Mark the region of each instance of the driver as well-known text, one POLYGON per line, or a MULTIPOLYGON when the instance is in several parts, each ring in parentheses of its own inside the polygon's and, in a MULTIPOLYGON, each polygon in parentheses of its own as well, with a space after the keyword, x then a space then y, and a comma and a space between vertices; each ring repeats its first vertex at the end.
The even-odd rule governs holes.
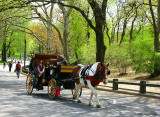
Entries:
POLYGON ((55 54, 57 57, 57 65, 56 66, 58 67, 62 65, 67 65, 68 64, 66 60, 63 55, 60 55, 60 52, 56 52, 55 54))
POLYGON ((57 64, 56 62, 54 67, 56 68, 55 71, 57 74, 58 72, 59 74, 60 70, 61 65, 68 65, 68 64, 66 60, 63 55, 60 55, 60 52, 56 52, 55 54, 57 57, 57 64))

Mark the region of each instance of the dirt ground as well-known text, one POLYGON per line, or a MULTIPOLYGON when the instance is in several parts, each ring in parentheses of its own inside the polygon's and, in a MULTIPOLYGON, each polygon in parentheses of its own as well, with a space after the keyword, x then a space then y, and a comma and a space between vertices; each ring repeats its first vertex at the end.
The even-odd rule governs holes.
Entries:
POLYGON ((133 68, 128 68, 127 70, 127 74, 123 75, 119 75, 121 74, 117 71, 119 70, 115 68, 112 68, 110 69, 111 73, 109 77, 114 78, 120 78, 130 80, 144 80, 155 81, 156 79, 156 81, 160 80, 160 75, 157 77, 151 77, 150 74, 145 73, 141 73, 135 74, 135 71, 131 69, 133 68))
MULTIPOLYGON (((109 78, 113 78, 116 79, 114 78, 125 80, 138 80, 134 82, 139 82, 141 80, 149 81, 149 82, 151 81, 152 83, 150 84, 159 84, 160 78, 160 76, 156 77, 154 77, 154 78, 149 75, 151 74, 143 73, 135 74, 135 71, 130 68, 127 69, 127 74, 123 75, 119 75, 118 69, 114 68, 112 68, 110 69, 111 73, 109 77, 109 78)), ((120 84, 118 86, 120 91, 121 88, 121 90, 124 89, 134 90, 135 92, 135 90, 139 91, 139 86, 134 85, 120 84)), ((148 92, 152 92, 152 94, 154 93, 160 95, 160 87, 146 87, 146 91, 148 92)), ((112 87, 113 84, 111 83, 109 83, 106 85, 112 87)), ((130 81, 133 82, 135 81, 130 81)))

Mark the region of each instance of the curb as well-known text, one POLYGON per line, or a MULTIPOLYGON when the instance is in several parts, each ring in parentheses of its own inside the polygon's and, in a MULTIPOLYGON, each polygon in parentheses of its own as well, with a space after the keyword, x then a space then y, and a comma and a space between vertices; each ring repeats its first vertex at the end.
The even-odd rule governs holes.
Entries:
POLYGON ((132 92, 125 91, 119 90, 112 90, 101 88, 97 88, 97 90, 105 91, 117 93, 125 94, 137 96, 145 97, 157 99, 160 99, 160 96, 154 95, 144 94, 132 92))

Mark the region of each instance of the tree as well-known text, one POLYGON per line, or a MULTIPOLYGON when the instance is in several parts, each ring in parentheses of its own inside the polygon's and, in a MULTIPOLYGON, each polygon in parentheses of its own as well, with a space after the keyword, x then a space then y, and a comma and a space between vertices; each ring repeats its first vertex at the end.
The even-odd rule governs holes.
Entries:
POLYGON ((156 24, 156 20, 154 12, 152 6, 153 8, 151 0, 149 0, 149 5, 152 18, 153 27, 154 31, 154 47, 155 51, 159 51, 159 40, 160 26, 160 1, 158 0, 158 4, 157 11, 158 15, 157 22, 156 24))
MULTIPOLYGON (((70 16, 71 13, 72 9, 73 8, 68 8, 68 9, 59 4, 60 9, 62 10, 63 18, 63 51, 64 55, 67 60, 68 61, 69 61, 68 46, 69 39, 68 39, 70 31, 69 32, 69 28, 70 18, 69 20, 70 16)), ((73 2, 73 0, 72 0, 68 3, 72 4, 73 2)), ((62 0, 59 0, 59 2, 62 2, 62 0)))
POLYGON ((106 49, 106 47, 104 43, 104 32, 106 21, 105 22, 106 18, 106 13, 107 1, 109 0, 103 0, 102 2, 93 0, 87 0, 88 3, 91 7, 93 13, 94 19, 95 21, 92 21, 88 18, 85 12, 85 11, 78 7, 70 5, 65 5, 67 4, 57 2, 57 3, 62 5, 63 6, 74 8, 76 10, 81 13, 81 15, 85 18, 89 25, 94 31, 96 35, 96 61, 103 62, 104 62, 104 58, 106 49), (95 22, 95 26, 94 23, 94 22, 95 22))

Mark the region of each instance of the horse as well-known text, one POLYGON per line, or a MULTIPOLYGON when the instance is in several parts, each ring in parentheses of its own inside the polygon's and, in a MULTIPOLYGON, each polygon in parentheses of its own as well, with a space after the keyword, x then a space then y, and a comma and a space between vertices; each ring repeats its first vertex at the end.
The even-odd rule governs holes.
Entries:
POLYGON ((91 91, 90 99, 89 102, 89 106, 93 106, 92 101, 93 94, 94 95, 96 99, 96 103, 97 107, 96 105, 97 108, 101 108, 101 107, 98 97, 97 93, 95 89, 99 84, 100 82, 104 82, 102 83, 107 84, 108 80, 108 75, 110 74, 110 70, 108 69, 109 63, 106 65, 101 62, 96 62, 95 64, 87 66, 81 65, 83 64, 77 64, 79 65, 75 66, 72 73, 73 73, 73 77, 75 77, 76 78, 75 83, 75 92, 73 98, 74 98, 79 102, 77 103, 81 103, 81 100, 79 98, 79 91, 82 87, 83 86, 88 86, 91 91))

